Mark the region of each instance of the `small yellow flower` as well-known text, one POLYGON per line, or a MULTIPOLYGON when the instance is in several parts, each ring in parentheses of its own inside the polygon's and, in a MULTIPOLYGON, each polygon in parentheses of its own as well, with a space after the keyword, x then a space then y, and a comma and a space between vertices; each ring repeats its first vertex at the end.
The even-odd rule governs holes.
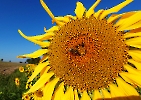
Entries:
POLYGON ((33 99, 36 100, 44 100, 43 97, 43 90, 41 88, 37 90, 33 93, 33 99))
POLYGON ((32 100, 29 98, 31 98, 28 94, 24 94, 22 97, 23 100, 32 100))
POLYGON ((20 66, 22 67, 19 67, 19 71, 22 72, 24 72, 24 67, 20 66))
POLYGON ((40 89, 36 91, 35 94, 37 97, 43 97, 43 93, 42 89, 40 89))
POLYGON ((20 83, 19 78, 15 78, 15 83, 18 87, 20 83))
POLYGON ((26 66, 28 71, 30 72, 31 70, 31 72, 35 69, 36 65, 34 64, 27 64, 26 66))
POLYGON ((26 67, 33 66, 35 65, 33 64, 27 64, 26 67))

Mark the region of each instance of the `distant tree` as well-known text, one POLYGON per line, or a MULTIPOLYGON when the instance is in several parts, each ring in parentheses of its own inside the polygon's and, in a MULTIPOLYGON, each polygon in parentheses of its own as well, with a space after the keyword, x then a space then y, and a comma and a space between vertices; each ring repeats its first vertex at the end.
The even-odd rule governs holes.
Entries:
POLYGON ((19 63, 23 63, 21 60, 19 63))
POLYGON ((3 61, 3 59, 0 60, 3 61))
POLYGON ((11 61, 12 60, 8 61, 11 62, 11 61))
POLYGON ((26 61, 29 65, 31 63, 31 59, 26 59, 26 61))
POLYGON ((38 64, 40 60, 40 57, 36 58, 27 59, 26 62, 29 64, 38 64))

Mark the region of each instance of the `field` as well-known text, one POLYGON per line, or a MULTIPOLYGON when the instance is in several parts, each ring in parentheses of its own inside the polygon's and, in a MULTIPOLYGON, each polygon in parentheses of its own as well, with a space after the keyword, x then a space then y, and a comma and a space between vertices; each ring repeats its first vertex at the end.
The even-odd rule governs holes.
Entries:
POLYGON ((13 62, 4 62, 0 61, 0 74, 11 74, 14 70, 18 69, 19 66, 23 66, 27 64, 13 62))
POLYGON ((5 62, 0 62, 0 100, 22 100, 21 97, 22 99, 22 94, 26 91, 25 86, 27 79, 27 78, 24 73, 19 72, 18 67, 20 66, 22 66, 26 65, 21 63, 5 62), (19 86, 16 86, 15 83, 15 78, 17 78, 21 81, 18 82, 20 83, 19 86))

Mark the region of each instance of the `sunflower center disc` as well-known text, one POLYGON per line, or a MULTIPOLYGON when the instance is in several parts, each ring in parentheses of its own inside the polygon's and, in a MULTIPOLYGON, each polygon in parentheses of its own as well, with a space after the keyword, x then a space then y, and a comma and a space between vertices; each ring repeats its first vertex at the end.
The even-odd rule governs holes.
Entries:
POLYGON ((49 59, 51 68, 54 72, 56 76, 60 77, 64 82, 66 84, 78 89, 85 90, 91 90, 100 88, 105 87, 107 87, 109 83, 113 82, 115 77, 117 77, 119 72, 123 71, 123 66, 127 61, 127 46, 126 46, 122 37, 123 36, 123 32, 116 31, 117 27, 116 26, 115 28, 113 23, 107 23, 106 19, 100 20, 97 19, 93 16, 87 18, 84 17, 81 19, 72 20, 64 25, 59 30, 55 32, 55 35, 51 42, 51 44, 49 48, 50 52, 49 53, 49 59))

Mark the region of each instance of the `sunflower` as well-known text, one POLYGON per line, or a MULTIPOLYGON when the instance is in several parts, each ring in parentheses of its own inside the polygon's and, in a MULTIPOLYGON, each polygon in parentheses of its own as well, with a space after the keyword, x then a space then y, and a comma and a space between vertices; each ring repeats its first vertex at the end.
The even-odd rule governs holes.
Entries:
POLYGON ((42 47, 38 50, 32 53, 18 56, 20 58, 35 58, 43 56, 36 68, 27 82, 31 82, 40 72, 40 77, 38 80, 26 93, 33 93, 42 87, 44 87, 43 92, 42 90, 44 100, 92 100, 102 99, 104 98, 129 97, 134 98, 135 95, 139 99, 139 94, 135 88, 141 86, 141 51, 140 52, 141 44, 141 16, 141 11, 136 11, 128 12, 120 14, 114 14, 133 1, 134 0, 126 0, 118 5, 107 10, 101 9, 96 12, 94 10, 96 6, 101 2, 98 0, 87 10, 86 9, 81 2, 77 2, 75 12, 76 16, 69 15, 56 17, 54 16, 43 0, 40 0, 41 4, 46 11, 52 19, 52 22, 57 24, 56 25, 47 30, 48 29, 44 28, 45 34, 36 36, 25 36, 19 29, 18 31, 24 38, 42 47))
POLYGON ((43 90, 41 88, 37 90, 33 93, 33 99, 36 100, 43 100, 43 90))
POLYGON ((22 100, 31 100, 29 95, 27 94, 25 94, 22 96, 22 100))
POLYGON ((24 67, 20 66, 19 69, 20 72, 24 72, 24 67))
POLYGON ((34 64, 27 64, 26 67, 34 67, 36 65, 34 64))
POLYGON ((27 94, 23 94, 22 99, 25 100, 43 100, 43 90, 41 88, 32 93, 27 94))
POLYGON ((15 78, 15 83, 18 87, 20 84, 19 78, 15 78))

